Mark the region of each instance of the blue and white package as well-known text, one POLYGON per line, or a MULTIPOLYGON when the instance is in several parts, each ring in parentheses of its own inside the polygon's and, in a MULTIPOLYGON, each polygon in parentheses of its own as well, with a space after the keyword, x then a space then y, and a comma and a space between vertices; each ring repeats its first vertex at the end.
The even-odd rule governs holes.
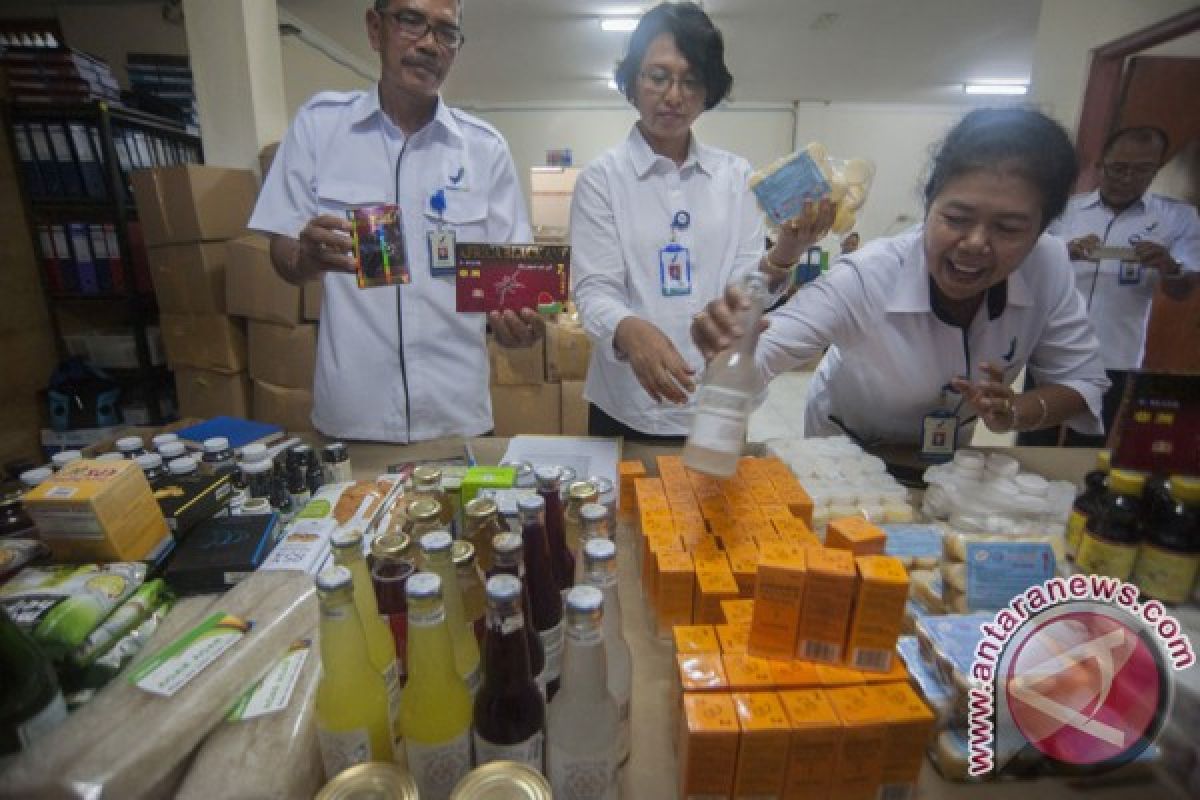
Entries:
POLYGON ((898 558, 909 569, 934 567, 941 561, 943 550, 943 530, 941 526, 934 524, 902 523, 890 523, 880 526, 887 536, 885 554, 898 558))
POLYGON ((783 163, 752 185, 752 189, 762 209, 775 224, 779 225, 801 214, 806 200, 818 201, 832 194, 832 186, 821 169, 805 149, 793 154, 783 163))
POLYGON ((1056 560, 1050 544, 1034 542, 979 541, 967 543, 967 600, 969 611, 996 610, 1007 606, 1011 600, 1032 586, 1043 584, 1056 574, 1056 560))

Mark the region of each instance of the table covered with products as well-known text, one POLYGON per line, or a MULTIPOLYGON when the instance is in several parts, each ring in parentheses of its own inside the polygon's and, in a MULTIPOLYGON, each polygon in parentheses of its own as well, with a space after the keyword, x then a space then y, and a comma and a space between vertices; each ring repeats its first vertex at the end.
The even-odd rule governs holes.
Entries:
MULTIPOLYGON (((1175 764, 1175 776, 1169 778, 1157 762, 1162 754, 1152 748, 1140 761, 1098 778, 1078 779, 1040 775, 1036 769, 1010 771, 1022 775, 981 784, 951 778, 965 778, 965 765, 949 763, 958 756, 945 732, 944 719, 933 720, 948 712, 926 697, 915 670, 906 669, 902 660, 904 641, 899 656, 893 645, 883 663, 869 657, 869 638, 856 620, 850 627, 851 641, 860 643, 862 656, 854 655, 857 665, 872 668, 859 670, 829 665, 814 669, 807 662, 793 661, 790 674, 782 661, 764 679, 756 682, 753 665, 761 660, 743 654, 750 616, 737 622, 743 627, 741 644, 727 645, 726 638, 737 639, 730 615, 751 614, 757 558, 749 556, 750 566, 740 542, 751 539, 754 526, 738 520, 737 498, 721 500, 728 507, 728 520, 705 504, 707 480, 692 481, 689 503, 704 509, 701 529, 726 526, 720 573, 734 578, 727 587, 700 567, 709 539, 722 539, 688 532, 686 524, 661 536, 653 530, 654 508, 647 499, 639 511, 635 494, 663 488, 664 499, 682 490, 659 470, 665 464, 673 471, 678 468, 678 448, 627 443, 622 446, 619 485, 624 495, 615 531, 617 569, 623 633, 632 656, 633 678, 631 713, 632 740, 629 759, 619 770, 619 796, 627 798, 667 798, 679 796, 681 783, 690 786, 689 794, 701 794, 693 780, 704 782, 706 773, 726 771, 731 794, 735 784, 744 792, 772 796, 772 792, 754 788, 765 781, 781 796, 857 796, 849 779, 840 790, 831 752, 811 750, 815 755, 808 771, 818 775, 793 779, 788 752, 797 753, 795 714, 788 701, 801 705, 817 693, 808 690, 834 687, 850 698, 850 689, 857 687, 904 685, 900 698, 915 697, 920 707, 911 730, 924 732, 907 746, 906 763, 913 764, 912 785, 884 783, 884 800, 909 796, 935 798, 968 797, 1058 798, 1081 797, 1151 797, 1186 796, 1186 781, 1195 764, 1175 764), (686 706, 683 700, 685 691, 699 703, 749 692, 774 698, 771 706, 751 712, 739 706, 743 730, 755 732, 739 734, 736 718, 729 736, 704 737, 707 732, 690 729, 688 714, 699 714, 700 705, 686 706), (678 550, 688 553, 686 610, 672 609, 675 598, 668 590, 671 558, 657 559, 657 545, 668 540, 683 542, 678 550), (720 682, 706 684, 705 664, 715 658, 720 682), (742 679, 735 678, 722 653, 728 654, 746 670, 742 679), (710 636, 717 652, 708 654, 706 645, 689 645, 692 636, 701 641, 710 636), (771 725, 772 712, 786 707, 792 721, 784 714, 781 723, 771 725), (927 749, 932 758, 943 760, 940 771, 925 756, 927 749), (810 795, 800 793, 805 780, 812 782, 810 795), (794 788, 797 794, 786 794, 785 784, 794 788), (769 774, 773 769, 780 773, 772 779, 769 774), (767 775, 755 783, 757 773, 767 775), (720 759, 730 758, 726 768, 720 759), (795 677, 801 673, 813 679, 795 677)), ((112 728, 104 732, 66 728, 47 731, 37 753, 40 760, 32 764, 15 757, 0 763, 0 797, 29 796, 28 787, 39 786, 39 776, 30 772, 40 766, 55 764, 56 748, 70 754, 71 771, 81 764, 97 765, 96 784, 74 780, 74 792, 96 796, 226 796, 243 786, 238 771, 246 776, 245 787, 252 786, 251 776, 259 770, 291 769, 296 786, 320 784, 321 762, 303 756, 312 749, 312 741, 305 742, 293 731, 314 724, 312 707, 305 710, 262 691, 246 692, 246 686, 234 686, 248 674, 262 675, 278 657, 263 654, 285 652, 293 655, 270 673, 288 686, 289 695, 312 698, 316 693, 318 656, 310 651, 307 661, 294 655, 310 645, 315 631, 315 604, 310 596, 304 604, 291 601, 298 586, 311 583, 318 564, 303 563, 284 583, 274 584, 268 592, 252 592, 240 584, 218 599, 208 594, 181 600, 162 618, 143 655, 193 629, 194 620, 203 620, 206 626, 200 637, 211 637, 213 660, 220 658, 223 647, 231 647, 230 656, 219 662, 223 667, 206 670, 204 666, 174 664, 160 655, 149 664, 134 657, 109 685, 97 689, 84 709, 93 704, 112 716, 112 728), (230 692, 238 701, 232 710, 207 708, 203 702, 187 702, 154 740, 129 727, 140 719, 137 714, 121 715, 121 710, 153 702, 178 690, 194 679, 202 683, 206 692, 230 692), (238 615, 255 618, 253 635, 269 639, 269 645, 251 649, 234 647, 239 631, 221 628, 238 615), (258 725, 255 740, 262 743, 263 752, 282 758, 282 763, 267 763, 246 746, 245 731, 231 736, 226 716, 245 725, 258 725), (159 769, 158 762, 171 763, 151 786, 136 780, 123 784, 140 769, 159 769), (293 732, 271 732, 271 710, 285 714, 293 732), (137 740, 138 745, 129 749, 124 743, 137 740), (230 637, 227 645, 221 645, 223 634, 230 637), (119 776, 107 782, 104 776, 109 774, 119 776), (15 784, 7 782, 15 774, 19 779, 15 784), (13 785, 25 787, 13 794, 13 785), (291 663, 289 676, 284 663, 291 663)), ((814 513, 810 503, 806 512, 816 527, 834 523, 824 531, 852 552, 874 553, 870 532, 839 522, 847 506, 869 504, 872 518, 895 520, 902 524, 911 520, 919 495, 897 492, 895 482, 885 478, 868 501, 864 492, 845 500, 844 484, 854 485, 857 466, 846 466, 846 480, 826 481, 817 472, 799 477, 798 485, 814 487, 820 502, 814 513)), ((366 482, 405 466, 443 459, 447 453, 463 452, 463 441, 427 443, 403 447, 363 443, 348 446, 354 478, 366 482)), ((1012 458, 1021 471, 1078 483, 1096 460, 1095 451, 1036 448, 1011 448, 996 452, 1012 458)), ((782 509, 798 509, 799 494, 789 506, 786 489, 769 490, 753 499, 760 506, 753 516, 778 513, 779 521, 767 526, 769 530, 787 530, 793 524, 782 509)), ((498 464, 504 457, 510 440, 497 438, 480 438, 466 441, 466 452, 480 464, 498 464)), ((949 604, 959 600, 953 586, 942 587, 937 572, 923 571, 919 553, 904 561, 912 576, 914 593, 922 573, 937 581, 949 604)), ((773 469, 782 469, 789 453, 776 449, 766 458, 752 460, 751 473, 769 462, 773 469)), ((1172 608, 1186 630, 1200 630, 1194 607, 1172 608)), ((1180 674, 1194 701, 1197 682, 1194 669, 1180 674)), ((755 631, 757 652, 772 644, 765 627, 755 631)), ((944 511, 969 525, 969 510, 951 508, 944 511)), ((141 595, 165 590, 158 581, 147 581, 141 595)), ((878 772, 872 785, 862 789, 864 797, 874 797, 879 790, 878 772)), ((290 544, 284 539, 271 555, 277 561, 291 555, 279 549, 290 544)), ((1033 490, 1052 498, 1054 488, 1038 485, 1033 490)), ((1187 740, 1184 749, 1195 761, 1196 744, 1187 740)), ((808 536, 807 525, 795 525, 796 537, 808 536)), ((859 482, 870 484, 870 468, 865 466, 859 482)), ((300 563, 312 556, 301 549, 294 556, 300 563)), ((788 652, 795 648, 796 629, 791 629, 788 652)), ((764 563, 773 563, 768 544, 763 550, 764 563)), ((807 629, 803 616, 798 623, 802 641, 807 629)), ((755 484, 750 480, 745 500, 748 504, 755 484)), ((909 576, 905 574, 903 591, 909 592, 909 576)), ((663 550, 675 553, 675 545, 663 545, 663 550)), ((953 490, 943 501, 953 505, 953 490)), ((821 628, 811 614, 812 630, 821 628)), ((919 637, 909 637, 913 648, 919 637)), ((324 443, 313 441, 315 450, 324 443)), ((720 734, 719 724, 711 733, 720 734)), ((777 558, 786 562, 786 553, 777 558)))

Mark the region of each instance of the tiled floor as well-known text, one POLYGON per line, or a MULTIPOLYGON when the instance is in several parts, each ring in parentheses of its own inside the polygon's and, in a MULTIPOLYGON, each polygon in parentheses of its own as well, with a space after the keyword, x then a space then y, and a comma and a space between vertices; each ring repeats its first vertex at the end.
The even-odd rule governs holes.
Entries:
MULTIPOLYGON (((805 397, 812 373, 807 370, 780 374, 769 384, 767 398, 761 407, 751 415, 748 434, 749 442, 759 442, 773 438, 803 436, 803 424, 805 397)), ((1016 437, 1012 434, 995 434, 978 424, 972 442, 972 446, 1012 446, 1016 437)))

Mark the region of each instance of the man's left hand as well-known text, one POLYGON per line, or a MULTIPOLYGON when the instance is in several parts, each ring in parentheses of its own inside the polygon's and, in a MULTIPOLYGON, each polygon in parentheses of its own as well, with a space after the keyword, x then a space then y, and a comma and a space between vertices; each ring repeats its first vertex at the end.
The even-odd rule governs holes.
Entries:
POLYGON ((488 321, 497 343, 504 347, 515 348, 522 348, 531 346, 545 334, 545 320, 539 313, 529 308, 524 308, 518 313, 511 310, 489 312, 488 321))
POLYGON ((1180 272, 1180 266, 1171 256, 1168 250, 1162 245, 1154 242, 1142 240, 1137 242, 1133 246, 1137 258, 1144 266, 1159 270, 1165 276, 1172 276, 1180 272))

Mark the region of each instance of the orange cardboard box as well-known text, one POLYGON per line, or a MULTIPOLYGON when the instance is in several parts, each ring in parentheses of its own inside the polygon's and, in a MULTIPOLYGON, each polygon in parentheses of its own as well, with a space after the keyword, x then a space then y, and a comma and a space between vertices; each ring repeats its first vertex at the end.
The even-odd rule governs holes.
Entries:
POLYGON ((677 684, 684 692, 703 691, 727 691, 729 687, 720 653, 714 652, 706 653, 680 653, 676 655, 677 671, 677 684))
POLYGON ((922 699, 908 683, 871 685, 868 689, 888 711, 888 721, 883 748, 881 778, 885 797, 899 795, 903 787, 917 782, 923 762, 926 748, 935 728, 936 720, 935 716, 922 699))
POLYGON ((857 576, 853 553, 846 551, 818 547, 807 549, 807 579, 798 632, 796 656, 803 659, 838 664, 842 662, 847 633, 854 604, 857 576))
POLYGON ((783 689, 817 688, 822 686, 816 664, 802 660, 776 661, 770 661, 772 676, 776 687, 783 689))
POLYGON ((735 691, 749 691, 770 689, 774 687, 773 679, 771 673, 771 662, 767 659, 761 658, 745 653, 722 653, 722 658, 725 669, 725 675, 731 689, 735 691))
POLYGON ((884 531, 860 516, 833 518, 827 524, 825 543, 827 547, 852 551, 855 556, 872 555, 881 555, 885 552, 886 536, 884 531))
POLYGON ((749 635, 749 624, 734 623, 732 624, 722 624, 713 626, 718 638, 720 649, 723 654, 745 654, 749 635))
POLYGON ((645 465, 639 460, 625 460, 618 463, 618 468, 620 507, 620 511, 632 511, 636 509, 635 480, 646 475, 645 465))
POLYGON ((802 689, 793 691, 780 691, 780 700, 788 716, 791 729, 788 765, 784 776, 783 800, 828 800, 834 780, 833 766, 839 753, 842 735, 842 724, 826 693, 819 689, 802 689))
POLYGON ((883 750, 887 725, 887 707, 865 687, 845 687, 825 690, 827 695, 843 726, 841 744, 833 770, 835 776, 831 796, 843 800, 874 800, 882 780, 883 750))
POLYGON ((658 565, 657 554, 661 552, 684 552, 684 548, 679 537, 673 534, 659 535, 642 538, 642 580, 643 590, 647 599, 652 606, 657 604, 658 586, 658 565))
POLYGON ((793 483, 785 489, 773 480, 779 500, 789 508, 794 515, 800 518, 811 527, 813 511, 813 501, 806 491, 797 483, 793 483))
POLYGON ((703 516, 711 521, 713 518, 729 516, 729 507, 727 502, 723 496, 715 495, 704 497, 699 500, 699 505, 703 516))
POLYGON ((710 625, 677 625, 672 628, 675 650, 676 654, 720 653, 720 648, 714 627, 710 625))
POLYGON ((856 558, 859 579, 857 594, 848 640, 846 663, 858 669, 885 672, 890 671, 895 655, 896 641, 904 625, 904 615, 908 594, 909 579, 906 570, 898 559, 889 556, 869 555, 856 558))
POLYGON ((752 602, 756 587, 758 563, 758 549, 751 543, 743 543, 735 546, 736 549, 727 549, 727 554, 731 571, 737 583, 739 597, 748 598, 752 602))
POLYGON ((721 601, 721 607, 724 623, 742 625, 748 630, 752 619, 754 603, 753 599, 740 598, 721 601))
POLYGON ((907 683, 912 679, 902 659, 893 657, 891 669, 887 672, 859 671, 867 684, 907 683))
POLYGON ((674 454, 663 454, 655 456, 656 467, 661 475, 665 471, 678 471, 686 474, 687 469, 683 462, 682 456, 674 454))
POLYGON ((693 602, 693 620, 699 624, 722 624, 724 617, 720 602, 738 597, 738 585, 725 560, 725 555, 720 553, 720 566, 700 566, 697 561, 696 572, 695 595, 693 602))
POLYGON ((766 458, 749 456, 744 456, 739 458, 736 474, 741 478, 748 479, 755 477, 765 477, 768 473, 768 464, 766 458))
POLYGON ((684 552, 665 551, 656 553, 658 575, 656 599, 655 603, 658 635, 663 638, 671 635, 673 625, 692 624, 692 602, 695 580, 695 572, 691 556, 684 552))
POLYGON ((643 536, 655 533, 669 533, 674 532, 674 524, 673 519, 669 511, 644 509, 639 509, 639 516, 640 530, 643 536))
POLYGON ((680 530, 677 526, 675 531, 683 543, 686 550, 695 552, 712 548, 719 551, 720 549, 715 538, 711 537, 701 528, 693 528, 686 530, 680 530))
POLYGON ((740 731, 737 715, 731 695, 723 693, 693 693, 684 696, 677 751, 679 759, 679 794, 680 798, 703 797, 727 797, 732 793, 737 759, 740 731))
POLYGON ((697 568, 718 569, 728 569, 727 555, 722 551, 718 542, 714 537, 704 536, 694 541, 690 549, 697 567, 697 568))
POLYGON ((777 538, 777 531, 770 521, 760 516, 749 516, 734 522, 743 533, 743 538, 752 538, 757 539, 761 537, 777 538))
POLYGON ((754 608, 748 650, 751 654, 769 658, 790 659, 795 651, 806 577, 806 558, 803 549, 780 546, 768 546, 761 549, 756 584, 754 608))
POLYGON ((862 672, 849 667, 813 662, 822 687, 831 688, 865 685, 865 679, 862 672))
POLYGON ((760 510, 761 514, 770 520, 780 519, 789 520, 796 519, 791 513, 789 508, 784 503, 774 502, 759 503, 760 510))
POLYGON ((733 699, 741 731, 733 798, 763 798, 778 797, 782 789, 784 776, 787 768, 791 728, 790 722, 777 694, 772 692, 733 692, 733 699))
POLYGON ((751 484, 751 493, 756 503, 761 506, 765 504, 769 505, 778 504, 779 500, 778 494, 769 481, 764 479, 761 483, 757 481, 751 484))

